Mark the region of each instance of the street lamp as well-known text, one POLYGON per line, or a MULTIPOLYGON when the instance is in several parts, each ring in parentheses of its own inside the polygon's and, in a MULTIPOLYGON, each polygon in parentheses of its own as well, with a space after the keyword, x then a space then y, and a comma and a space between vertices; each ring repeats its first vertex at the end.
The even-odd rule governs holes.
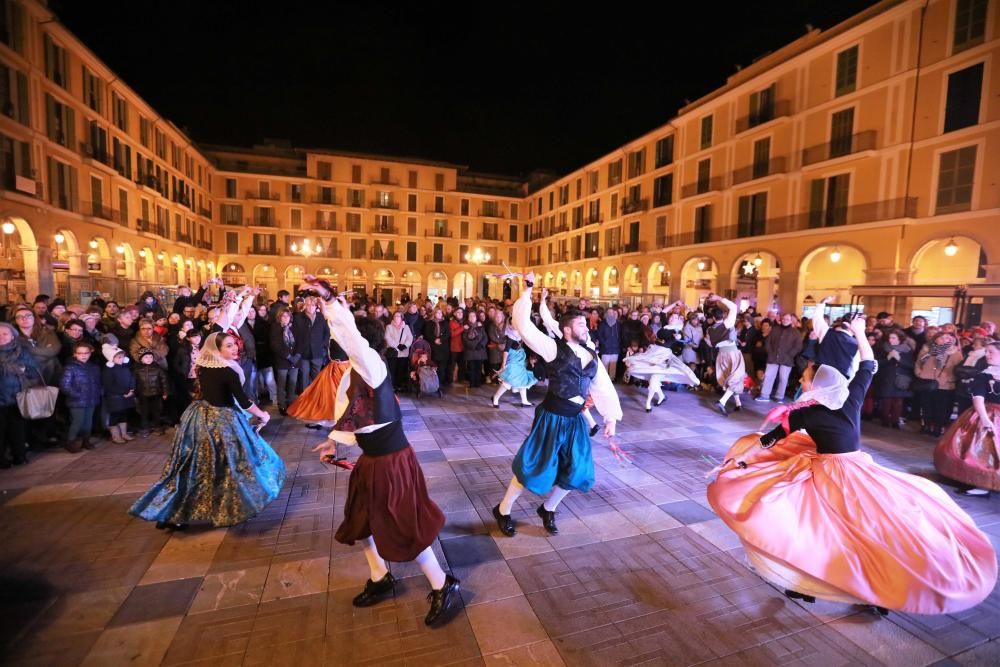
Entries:
POLYGON ((473 292, 473 296, 477 296, 478 292, 479 274, 479 266, 484 263, 488 263, 491 258, 490 254, 478 247, 473 250, 465 254, 465 260, 472 263, 476 266, 476 277, 473 292))
POLYGON ((947 256, 951 257, 955 255, 958 251, 958 247, 953 237, 944 248, 944 252, 947 256))

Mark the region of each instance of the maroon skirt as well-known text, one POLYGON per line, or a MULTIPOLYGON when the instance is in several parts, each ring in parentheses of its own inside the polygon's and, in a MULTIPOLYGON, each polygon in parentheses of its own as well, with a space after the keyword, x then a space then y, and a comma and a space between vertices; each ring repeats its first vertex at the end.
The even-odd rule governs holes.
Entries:
POLYGON ((413 560, 436 539, 445 522, 443 511, 429 498, 425 480, 412 448, 408 446, 403 450, 387 455, 374 457, 362 454, 351 473, 343 521, 335 535, 336 541, 350 545, 373 536, 380 555, 389 561, 404 562, 413 560))

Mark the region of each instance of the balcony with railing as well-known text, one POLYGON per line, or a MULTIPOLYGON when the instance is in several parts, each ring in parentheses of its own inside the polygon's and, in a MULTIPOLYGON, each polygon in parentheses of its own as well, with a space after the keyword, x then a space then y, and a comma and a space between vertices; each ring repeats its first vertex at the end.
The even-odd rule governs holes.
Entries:
POLYGON ((720 191, 725 188, 725 179, 721 176, 716 176, 705 179, 702 179, 682 186, 681 191, 681 198, 687 198, 711 192, 720 191))
POLYGON ((181 243, 192 244, 192 238, 190 234, 181 232, 176 234, 176 241, 181 243))
POLYGON ((155 225, 152 221, 146 219, 140 218, 136 218, 136 228, 138 232, 154 233, 155 225))
MULTIPOLYGON (((550 230, 550 234, 557 234, 569 231, 569 223, 563 223, 561 224, 553 224, 550 230)), ((531 238, 527 240, 532 240, 531 238)), ((539 233, 539 237, 541 236, 539 233)))
POLYGON ((538 266, 542 265, 541 257, 528 257, 526 264, 527 266, 532 267, 538 266))
POLYGON ((916 216, 918 198, 909 197, 814 211, 809 211, 758 221, 750 221, 743 225, 713 226, 681 232, 657 239, 657 248, 663 248, 726 241, 784 233, 799 232, 822 228, 878 222, 916 216))
POLYGON ((359 196, 351 197, 349 196, 346 200, 346 206, 353 208, 364 208, 364 199, 359 196))
POLYGON ((199 215, 206 218, 211 219, 212 215, 211 209, 207 208, 199 207, 198 212, 199 215))
POLYGON ((425 207, 425 213, 430 214, 451 215, 455 214, 454 213, 453 209, 443 207, 433 207, 425 207))
POLYGON ((331 231, 333 232, 338 231, 338 225, 335 221, 329 220, 316 219, 313 224, 312 229, 316 231, 331 231))
POLYGON ((803 149, 802 154, 802 165, 806 166, 832 159, 862 152, 875 150, 877 142, 877 133, 874 129, 847 136, 836 137, 825 143, 803 149))
POLYGON ((245 191, 245 199, 251 200, 274 201, 280 201, 280 195, 276 192, 264 192, 248 190, 249 191, 245 191))
MULTIPOLYGON (((597 224, 601 224, 604 220, 603 216, 599 215, 585 215, 582 220, 582 225, 584 226, 597 224)), ((641 210, 645 210, 646 208, 644 205, 641 210)))
POLYGON ((272 217, 254 217, 246 219, 246 225, 259 227, 276 228, 279 226, 277 220, 272 217))
POLYGON ((484 209, 479 209, 478 214, 479 217, 497 218, 504 219, 505 217, 504 213, 498 208, 482 208, 484 209))
POLYGON ((369 228, 369 233, 376 234, 384 234, 393 235, 398 234, 398 228, 392 224, 380 224, 376 223, 369 228))
POLYGON ((377 199, 370 202, 370 208, 388 209, 397 210, 400 208, 399 203, 390 199, 391 200, 381 200, 377 199))
POLYGON ((733 186, 769 176, 787 173, 787 159, 784 157, 773 157, 766 161, 757 162, 742 168, 734 170, 731 174, 731 182, 733 186))
POLYGON ((381 177, 372 179, 369 182, 370 185, 381 185, 395 187, 399 187, 401 183, 397 180, 394 180, 390 178, 386 179, 382 179, 381 177))
POLYGON ((497 241, 504 242, 504 235, 497 232, 489 232, 485 231, 476 235, 476 239, 482 241, 497 241))
POLYGON ((197 248, 205 250, 212 250, 212 243, 206 240, 198 239, 195 244, 197 248))
POLYGON ((161 190, 161 182, 153 176, 146 174, 138 175, 135 181, 140 188, 146 188, 152 191, 153 193, 162 195, 161 190))
POLYGON ((252 246, 247 248, 247 254, 256 255, 278 256, 280 253, 279 248, 275 247, 252 246))
POLYGON ((106 148, 93 145, 88 142, 80 142, 80 153, 85 162, 98 166, 104 167, 117 172, 113 161, 106 148))
POLYGON ((570 256, 569 252, 557 252, 553 254, 553 263, 565 263, 570 261, 570 256))
POLYGON ((752 128, 782 117, 788 117, 791 113, 791 100, 778 100, 769 105, 765 105, 754 112, 737 119, 736 122, 735 132, 738 134, 752 128))
POLYGON ((377 261, 399 261, 399 255, 394 252, 382 251, 377 245, 371 249, 369 253, 369 259, 377 261))
POLYGON ((436 258, 434 255, 424 255, 424 263, 427 264, 433 263, 436 264, 446 263, 450 264, 452 261, 451 255, 442 255, 436 258))
MULTIPOLYGON (((339 205, 340 203, 335 196, 326 197, 320 196, 316 196, 310 199, 310 203, 320 205, 339 205)), ((360 203, 356 205, 359 207, 362 205, 360 203)))
MULTIPOLYGON (((621 210, 623 215, 641 212, 648 210, 649 201, 648 198, 640 198, 638 199, 626 199, 621 202, 621 210)), ((593 223, 585 223, 589 225, 593 223)))
POLYGON ((83 204, 83 214, 85 215, 110 221, 114 219, 114 213, 110 207, 102 203, 85 201, 83 204))
POLYGON ((433 229, 431 230, 425 230, 424 235, 425 238, 453 238, 453 232, 445 229, 433 229))

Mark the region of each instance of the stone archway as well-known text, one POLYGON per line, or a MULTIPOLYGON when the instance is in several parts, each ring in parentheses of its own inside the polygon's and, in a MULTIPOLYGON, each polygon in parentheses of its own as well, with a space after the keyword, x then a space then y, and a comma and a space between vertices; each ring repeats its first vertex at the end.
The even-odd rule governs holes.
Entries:
POLYGON ((712 257, 703 255, 690 258, 682 264, 680 275, 680 297, 689 308, 697 307, 709 293, 718 291, 718 264, 712 257))
POLYGON ((740 254, 730 267, 729 284, 736 293, 733 300, 742 311, 749 305, 753 305, 758 313, 764 314, 773 309, 780 309, 778 289, 781 266, 779 259, 774 253, 761 249, 755 249, 740 254))
POLYGON ((39 248, 34 231, 25 218, 14 214, 0 215, 0 231, 2 231, 3 262, 11 271, 23 273, 23 281, 16 279, 8 279, 2 286, 7 293, 7 301, 13 301, 27 300, 41 293, 52 294, 55 290, 51 267, 51 250, 47 248, 39 248))
POLYGON ((803 313, 805 304, 817 303, 827 296, 832 296, 834 305, 850 305, 852 301, 851 286, 865 284, 869 264, 865 255, 860 249, 850 245, 840 244, 826 244, 810 250, 799 263, 799 277, 794 306, 795 313, 803 313))
POLYGON ((654 261, 650 266, 646 273, 646 292, 660 296, 661 301, 669 300, 670 281, 671 275, 668 265, 662 261, 654 261))

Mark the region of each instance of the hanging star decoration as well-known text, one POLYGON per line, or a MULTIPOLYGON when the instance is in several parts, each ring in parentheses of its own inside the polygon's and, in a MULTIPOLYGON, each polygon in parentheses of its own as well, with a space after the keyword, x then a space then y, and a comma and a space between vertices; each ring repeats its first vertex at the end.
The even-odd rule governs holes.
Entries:
POLYGON ((745 275, 752 275, 756 272, 756 267, 753 263, 748 261, 744 263, 742 268, 745 275))

